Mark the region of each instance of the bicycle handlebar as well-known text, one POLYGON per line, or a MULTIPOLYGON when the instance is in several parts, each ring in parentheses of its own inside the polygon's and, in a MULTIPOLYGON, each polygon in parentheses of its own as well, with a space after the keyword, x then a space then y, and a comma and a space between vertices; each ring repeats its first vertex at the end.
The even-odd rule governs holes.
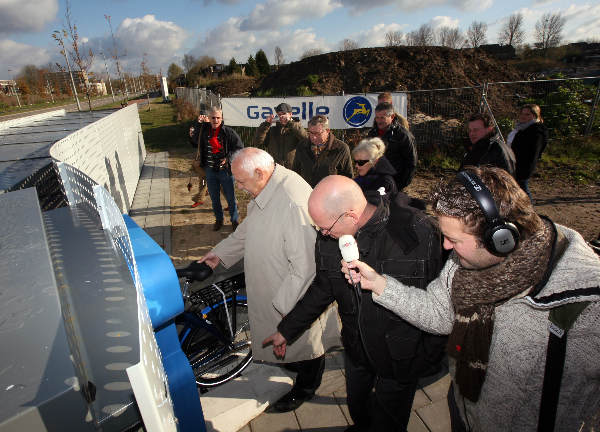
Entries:
POLYGON ((196 281, 202 281, 206 279, 211 276, 213 272, 212 268, 205 263, 199 263, 196 261, 194 261, 187 266, 188 267, 176 269, 176 271, 178 278, 185 278, 189 280, 196 281))

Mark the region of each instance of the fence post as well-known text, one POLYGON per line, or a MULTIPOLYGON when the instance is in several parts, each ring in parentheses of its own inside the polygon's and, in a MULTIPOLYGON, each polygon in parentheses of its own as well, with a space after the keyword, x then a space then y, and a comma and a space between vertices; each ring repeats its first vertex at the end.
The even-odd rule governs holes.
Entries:
POLYGON ((585 135, 588 136, 591 134, 592 127, 594 122, 596 109, 600 98, 600 80, 598 80, 597 85, 597 89, 592 108, 588 122, 586 126, 585 135))
POLYGON ((486 82, 485 81, 482 85, 482 90, 481 94, 480 105, 479 110, 481 114, 484 110, 485 106, 486 103, 487 104, 486 98, 487 92, 488 83, 486 82), (484 101, 486 101, 486 102, 484 105, 484 101))

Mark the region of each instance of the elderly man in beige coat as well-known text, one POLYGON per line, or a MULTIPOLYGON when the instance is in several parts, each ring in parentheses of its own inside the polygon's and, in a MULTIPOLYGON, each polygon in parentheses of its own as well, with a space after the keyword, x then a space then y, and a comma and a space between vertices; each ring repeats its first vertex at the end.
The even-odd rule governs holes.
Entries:
POLYGON ((333 346, 340 345, 339 332, 339 322, 335 308, 327 309, 314 324, 289 347, 284 360, 275 357, 270 347, 264 348, 257 342, 266 338, 303 295, 315 276, 314 252, 316 233, 307 209, 308 200, 312 189, 298 174, 276 163, 267 152, 256 148, 248 147, 232 155, 231 167, 237 187, 252 195, 253 199, 248 205, 247 216, 237 229, 200 260, 214 268, 220 263, 229 268, 243 258, 245 273, 249 315, 254 359, 277 363, 285 362, 286 368, 299 372, 292 390, 268 409, 272 412, 284 412, 293 410, 312 397, 320 384, 324 368, 324 353, 333 346))

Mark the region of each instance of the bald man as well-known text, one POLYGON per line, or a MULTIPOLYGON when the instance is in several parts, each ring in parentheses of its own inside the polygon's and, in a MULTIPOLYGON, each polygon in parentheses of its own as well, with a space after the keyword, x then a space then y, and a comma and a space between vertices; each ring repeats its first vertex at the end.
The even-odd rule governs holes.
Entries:
POLYGON ((359 186, 351 179, 341 176, 329 176, 317 184, 308 201, 308 210, 314 222, 320 227, 315 249, 317 275, 304 296, 277 326, 278 331, 263 341, 263 345, 272 344, 275 355, 282 357, 294 345, 296 336, 306 329, 332 302, 337 301, 342 324, 342 340, 345 350, 345 363, 348 407, 354 424, 348 431, 405 431, 407 426, 418 378, 436 372, 444 355, 445 338, 427 334, 374 303, 371 294, 347 283, 340 269, 341 256, 337 238, 348 233, 356 238, 361 259, 417 289, 425 289, 429 281, 435 279, 441 267, 441 242, 439 232, 428 217, 416 209, 403 206, 399 199, 389 202, 376 193, 365 196, 359 186))

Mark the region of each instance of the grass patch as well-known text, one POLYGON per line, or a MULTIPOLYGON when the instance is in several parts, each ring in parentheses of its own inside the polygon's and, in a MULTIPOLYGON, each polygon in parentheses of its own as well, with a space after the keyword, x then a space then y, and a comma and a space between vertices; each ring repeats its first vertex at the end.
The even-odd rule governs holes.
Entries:
POLYGON ((142 131, 146 148, 150 152, 167 151, 177 149, 182 149, 186 150, 191 148, 188 143, 188 132, 191 121, 177 122, 177 114, 173 103, 163 103, 160 97, 151 100, 149 111, 145 106, 139 113, 142 131))
MULTIPOLYGON (((50 101, 40 100, 34 103, 27 103, 23 100, 21 100, 22 106, 14 105, 9 105, 0 101, 0 116, 4 115, 28 112, 48 108, 60 108, 66 105, 75 104, 76 102, 73 97, 68 97, 64 98, 56 99, 54 103, 50 101)), ((87 98, 84 93, 83 97, 79 94, 80 104, 82 111, 87 111, 88 107, 87 98)), ((92 96, 92 101, 106 97, 107 96, 92 96)), ((16 99, 13 95, 11 102, 16 104, 16 99)), ((5 99, 8 97, 4 97, 1 99, 5 99)))
POLYGON ((541 177, 547 179, 559 178, 579 184, 600 183, 600 135, 585 137, 570 137, 559 140, 554 140, 549 143, 547 148, 538 164, 537 174, 541 177))

